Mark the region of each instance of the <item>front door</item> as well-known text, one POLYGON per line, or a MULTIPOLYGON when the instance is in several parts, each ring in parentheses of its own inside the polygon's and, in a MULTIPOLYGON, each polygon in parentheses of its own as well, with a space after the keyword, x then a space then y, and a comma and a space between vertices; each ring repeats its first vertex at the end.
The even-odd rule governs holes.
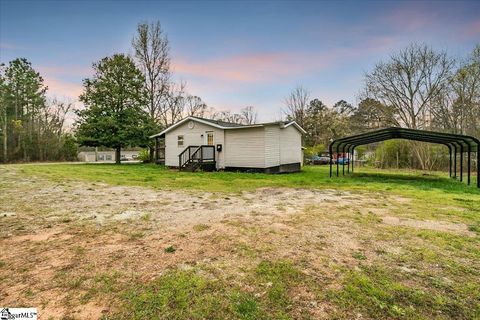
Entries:
POLYGON ((205 136, 206 136, 205 140, 205 144, 211 146, 215 145, 214 144, 214 132, 212 131, 207 131, 205 136))

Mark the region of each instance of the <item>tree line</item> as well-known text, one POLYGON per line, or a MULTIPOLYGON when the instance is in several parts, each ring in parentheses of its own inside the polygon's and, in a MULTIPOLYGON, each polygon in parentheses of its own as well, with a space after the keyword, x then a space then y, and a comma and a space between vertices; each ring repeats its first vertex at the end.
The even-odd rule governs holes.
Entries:
MULTIPOLYGON (((143 22, 138 25, 132 40, 133 55, 118 53, 92 64, 93 76, 83 80, 84 91, 79 98, 85 108, 73 110, 73 103, 47 98, 47 89, 41 76, 26 59, 16 59, 0 68, 0 126, 2 161, 42 161, 75 159, 78 145, 95 147, 101 146, 115 149, 118 155, 123 147, 136 146, 148 148, 152 160, 155 146, 149 136, 160 131, 187 116, 196 116, 237 123, 250 124, 258 122, 255 107, 247 106, 236 113, 211 109, 200 97, 187 93, 185 82, 175 82, 172 76, 169 40, 159 22, 143 22), (73 111, 75 116, 73 136, 65 126, 65 120, 73 111)), ((331 106, 326 105, 303 86, 296 87, 285 99, 283 111, 287 120, 294 120, 307 131, 303 143, 311 154, 323 152, 332 140, 344 136, 392 126, 431 130, 480 136, 480 44, 465 59, 455 60, 443 51, 436 51, 424 44, 412 44, 379 63, 364 76, 364 86, 358 96, 358 106, 342 100, 331 106)), ((411 142, 408 147, 416 161, 410 165, 426 169, 434 168, 437 151, 432 145, 411 142)))
POLYGON ((77 156, 77 147, 73 135, 65 129, 66 118, 73 108, 72 103, 54 99, 47 99, 46 94, 48 88, 44 84, 44 80, 38 72, 34 70, 30 62, 19 58, 5 64, 0 64, 0 121, 1 151, 0 158, 2 162, 15 161, 38 161, 75 160, 77 156))
POLYGON ((23 58, 14 59, 7 65, 2 64, 0 70, 0 130, 1 162, 34 161, 76 160, 79 145, 94 147, 101 146, 115 149, 118 155, 122 148, 133 146, 148 147, 150 159, 153 159, 154 145, 149 136, 160 131, 187 116, 197 116, 238 123, 251 124, 257 121, 257 113, 252 106, 244 107, 238 114, 227 111, 217 111, 210 107, 199 97, 188 93, 185 82, 175 83, 172 79, 170 50, 169 41, 159 22, 143 22, 138 25, 135 35, 132 40, 133 56, 120 53, 102 59, 92 65, 94 73, 92 77, 83 80, 84 89, 79 99, 85 107, 74 111, 74 103, 47 98, 48 88, 39 72, 35 70, 30 62, 23 58), (75 116, 73 135, 65 125, 65 121, 68 116, 75 116))
MULTIPOLYGON (((285 113, 287 118, 296 121, 306 129, 305 143, 311 153, 318 153, 323 151, 333 139, 364 132, 393 126, 469 135, 480 138, 480 45, 476 46, 469 56, 461 60, 456 60, 443 51, 436 51, 426 45, 414 43, 392 55, 386 60, 378 63, 364 78, 364 87, 358 96, 360 101, 356 107, 342 100, 328 108, 320 99, 312 99, 308 90, 301 86, 294 89, 285 100, 285 113)), ((439 146, 424 143, 395 141, 390 143, 388 150, 396 149, 388 154, 385 148, 379 150, 381 157, 380 165, 384 167, 388 163, 399 163, 390 157, 407 154, 415 160, 408 165, 419 168, 426 169, 442 168, 448 162, 439 160, 439 146)), ((441 153, 445 157, 445 149, 441 153)))

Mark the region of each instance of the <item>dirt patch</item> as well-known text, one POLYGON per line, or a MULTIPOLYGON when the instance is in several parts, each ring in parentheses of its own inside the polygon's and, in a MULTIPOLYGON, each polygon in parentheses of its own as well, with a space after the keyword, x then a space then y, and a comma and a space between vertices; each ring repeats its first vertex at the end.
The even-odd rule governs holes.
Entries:
MULTIPOLYGON (((391 243, 372 240, 380 227, 385 224, 429 229, 471 235, 466 225, 437 221, 420 221, 392 216, 401 205, 411 199, 376 194, 361 194, 342 191, 283 188, 266 188, 234 194, 156 190, 142 187, 114 186, 96 183, 74 182, 56 182, 23 176, 15 171, 0 168, 2 192, 0 196, 1 213, 8 213, 0 218, 0 248, 1 256, 0 278, 4 279, 3 288, 0 292, 0 303, 7 305, 36 305, 44 319, 55 318, 98 319, 114 308, 119 294, 133 283, 147 283, 171 268, 189 269, 202 264, 218 271, 235 284, 241 285, 246 272, 263 260, 287 259, 300 266, 306 274, 320 277, 327 288, 338 288, 339 269, 370 265, 377 257, 377 251, 398 253, 403 250, 397 239, 391 243)), ((308 297, 295 302, 320 318, 328 318, 331 307, 316 300, 314 295, 299 288, 299 297, 308 297)))
POLYGON ((436 231, 455 233, 456 234, 474 237, 475 233, 469 230, 468 225, 460 223, 455 223, 444 221, 422 220, 408 219, 391 216, 386 216, 381 218, 384 224, 395 226, 404 226, 413 228, 433 230, 436 231))

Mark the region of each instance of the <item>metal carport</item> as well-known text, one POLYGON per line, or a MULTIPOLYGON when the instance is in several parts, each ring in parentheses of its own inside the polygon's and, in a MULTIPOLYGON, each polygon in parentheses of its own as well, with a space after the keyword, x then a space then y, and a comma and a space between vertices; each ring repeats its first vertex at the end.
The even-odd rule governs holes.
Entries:
MULTIPOLYGON (((433 143, 445 145, 449 150, 450 177, 457 178, 457 154, 460 154, 460 164, 459 169, 460 177, 460 181, 463 181, 463 157, 465 152, 467 155, 467 183, 470 184, 471 178, 471 153, 476 153, 477 175, 477 187, 480 188, 480 142, 477 138, 470 136, 446 133, 422 130, 394 127, 383 129, 342 138, 334 140, 329 146, 330 160, 330 177, 332 177, 333 154, 335 149, 336 154, 340 152, 348 154, 350 160, 357 146, 393 139, 402 139, 433 143)), ((347 167, 347 172, 354 171, 354 161, 349 161, 347 167)), ((336 165, 336 176, 339 176, 339 164, 337 160, 336 165)), ((345 160, 342 165, 342 174, 345 174, 345 160)))

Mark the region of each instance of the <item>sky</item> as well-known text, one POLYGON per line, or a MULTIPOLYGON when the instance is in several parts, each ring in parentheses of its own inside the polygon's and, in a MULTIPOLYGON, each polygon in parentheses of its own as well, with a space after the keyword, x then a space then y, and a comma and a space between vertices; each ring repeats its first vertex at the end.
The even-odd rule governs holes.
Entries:
POLYGON ((0 0, 0 62, 6 63, 18 57, 26 57, 41 74, 49 88, 49 95, 76 101, 82 90, 82 79, 93 76, 92 63, 115 53, 132 54, 131 41, 139 22, 159 20, 170 41, 173 76, 176 81, 186 81, 188 93, 201 97, 207 104, 215 109, 237 111, 246 106, 255 106, 261 121, 280 120, 285 97, 297 86, 303 86, 311 92, 311 98, 318 98, 330 106, 342 99, 354 104, 358 103, 358 95, 362 88, 364 75, 378 63, 413 42, 425 43, 437 50, 445 50, 452 56, 460 59, 466 57, 480 40, 480 1, 261 1, 79 1, 22 1, 0 0))

